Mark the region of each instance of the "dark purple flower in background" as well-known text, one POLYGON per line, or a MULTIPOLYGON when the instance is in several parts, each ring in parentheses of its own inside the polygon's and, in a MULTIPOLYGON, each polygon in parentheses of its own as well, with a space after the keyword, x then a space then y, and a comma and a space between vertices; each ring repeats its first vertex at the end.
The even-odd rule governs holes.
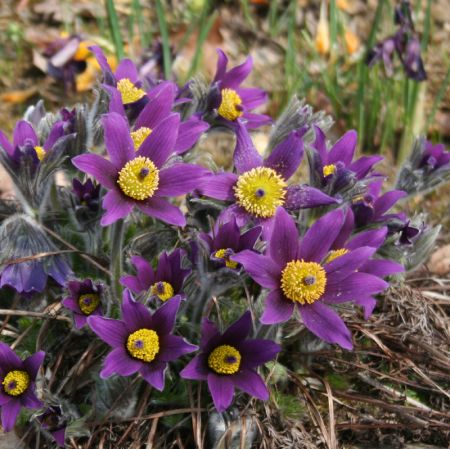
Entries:
POLYGON ((42 414, 37 417, 38 421, 41 423, 41 427, 49 432, 52 436, 59 447, 65 447, 65 440, 67 424, 66 420, 63 415, 62 410, 60 406, 49 406, 42 414))
POLYGON ((444 144, 434 144, 430 141, 426 141, 422 159, 419 164, 419 168, 425 168, 432 171, 438 170, 448 166, 450 170, 450 152, 446 150, 444 144))
POLYGON ((202 335, 200 345, 200 353, 180 372, 181 378, 207 381, 216 409, 220 412, 225 411, 230 405, 233 399, 235 387, 261 400, 268 400, 269 392, 263 380, 256 370, 260 366, 275 358, 282 348, 272 340, 254 339, 248 339, 252 324, 251 315, 248 310, 222 334, 213 323, 205 318, 202 325, 202 335))
POLYGON ((187 254, 181 249, 177 249, 170 253, 163 252, 159 258, 157 267, 155 271, 147 260, 139 256, 132 256, 131 261, 137 272, 136 276, 128 275, 124 276, 120 279, 120 283, 128 288, 134 293, 149 292, 152 297, 157 297, 164 302, 175 296, 179 296, 183 300, 186 296, 182 290, 185 279, 191 273, 191 269, 183 269, 181 265, 182 259, 187 254))
POLYGON ((331 306, 355 300, 362 295, 371 296, 384 290, 389 285, 377 276, 357 271, 373 255, 376 249, 368 246, 359 247, 331 261, 327 261, 331 246, 338 235, 344 222, 344 212, 338 209, 328 213, 316 221, 308 230, 300 241, 295 221, 283 208, 278 208, 272 235, 268 242, 268 247, 264 256, 250 251, 244 251, 234 257, 258 284, 270 290, 265 303, 265 309, 260 321, 265 324, 274 324, 284 322, 290 319, 296 308, 299 312, 305 326, 313 333, 328 343, 336 343, 346 349, 353 349, 351 334, 343 321, 331 306))
POLYGON ((32 409, 42 407, 42 403, 37 397, 35 391, 35 382, 38 371, 43 362, 45 355, 45 351, 40 351, 30 356, 22 361, 10 347, 4 343, 0 341, 0 395, 1 423, 5 432, 9 432, 13 428, 21 408, 23 407, 32 409))
POLYGON ((241 83, 248 77, 252 70, 253 64, 252 59, 250 55, 244 63, 227 71, 228 58, 222 50, 218 49, 218 59, 216 73, 213 81, 214 91, 218 90, 214 99, 210 104, 216 111, 220 122, 227 125, 235 125, 238 119, 243 121, 249 129, 257 128, 272 122, 271 118, 267 115, 252 113, 253 109, 267 102, 267 93, 261 89, 255 88, 246 88, 240 87, 241 83))
POLYGON ((83 183, 78 180, 79 179, 74 178, 72 182, 72 190, 76 197, 77 202, 77 206, 87 207, 90 211, 95 212, 99 209, 100 191, 100 185, 95 183, 90 179, 83 183))
POLYGON ((177 312, 181 301, 180 297, 175 297, 167 301, 152 315, 144 305, 133 300, 129 291, 125 291, 121 308, 122 314, 121 320, 116 320, 94 316, 88 318, 88 322, 93 331, 104 341, 113 348, 104 361, 100 377, 107 378, 114 374, 122 376, 129 376, 138 372, 151 385, 160 391, 164 390, 166 364, 175 360, 185 354, 195 351, 197 347, 187 342, 181 337, 172 334, 177 312))
POLYGON ((106 226, 126 216, 136 207, 145 214, 177 226, 185 226, 186 220, 180 209, 169 203, 166 198, 185 194, 196 188, 207 170, 197 165, 178 163, 168 166, 167 161, 173 153, 177 139, 180 118, 178 114, 172 114, 157 125, 136 152, 129 128, 125 118, 116 113, 108 113, 103 119, 106 148, 109 156, 109 160, 97 154, 83 154, 72 159, 72 163, 80 170, 93 176, 101 184, 109 190, 103 200, 103 206, 106 211, 101 220, 101 225, 106 226))
POLYGON ((102 295, 104 287, 102 283, 95 283, 90 279, 86 279, 82 281, 69 281, 67 284, 67 288, 69 295, 61 302, 65 307, 73 312, 73 316, 76 328, 81 329, 86 324, 88 316, 95 315, 102 315, 102 295))
POLYGON ((235 270, 239 268, 239 264, 231 259, 233 256, 244 250, 253 250, 255 244, 261 234, 262 229, 259 226, 251 228, 242 234, 234 218, 226 223, 217 225, 214 233, 207 234, 201 232, 200 237, 207 245, 210 255, 210 259, 219 265, 235 270))
POLYGON ((248 132, 244 125, 239 123, 237 127, 237 140, 233 158, 237 174, 231 173, 220 173, 205 177, 199 188, 200 193, 213 198, 233 202, 219 216, 218 221, 225 222, 235 218, 238 226, 242 227, 251 220, 263 227, 263 236, 269 235, 277 207, 281 206, 291 209, 296 209, 337 203, 336 200, 309 186, 302 186, 308 191, 299 196, 296 190, 298 186, 293 186, 291 190, 286 182, 296 171, 303 157, 304 152, 302 139, 295 130, 275 148, 265 161, 255 148, 248 132))

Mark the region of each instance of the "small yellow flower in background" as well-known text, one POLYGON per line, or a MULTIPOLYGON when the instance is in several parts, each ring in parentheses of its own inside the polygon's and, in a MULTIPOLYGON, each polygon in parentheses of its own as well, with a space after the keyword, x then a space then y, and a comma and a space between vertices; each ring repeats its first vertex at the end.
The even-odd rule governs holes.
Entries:
POLYGON ((92 54, 88 47, 89 47, 96 44, 92 41, 91 41, 85 40, 87 41, 81 41, 78 46, 78 48, 73 58, 77 61, 84 61, 88 59, 88 58, 92 56, 92 54))
POLYGON ((348 12, 350 8, 350 5, 348 1, 346 0, 337 0, 336 3, 337 7, 342 10, 348 12))
POLYGON ((345 43, 347 51, 350 54, 354 54, 360 47, 360 41, 358 37, 355 33, 348 29, 348 30, 345 31, 345 43))
POLYGON ((320 12, 320 18, 318 23, 316 36, 315 41, 315 45, 316 49, 320 55, 325 55, 329 53, 330 49, 330 36, 328 19, 327 14, 327 6, 325 1, 322 1, 320 12))
MULTIPOLYGON (((85 60, 86 64, 86 69, 80 74, 76 76, 76 92, 85 92, 89 90, 93 87, 96 82, 101 71, 100 67, 96 59, 88 49, 90 56, 85 60)), ((108 62, 110 65, 112 70, 114 71, 117 65, 117 59, 113 56, 108 57, 108 62)))

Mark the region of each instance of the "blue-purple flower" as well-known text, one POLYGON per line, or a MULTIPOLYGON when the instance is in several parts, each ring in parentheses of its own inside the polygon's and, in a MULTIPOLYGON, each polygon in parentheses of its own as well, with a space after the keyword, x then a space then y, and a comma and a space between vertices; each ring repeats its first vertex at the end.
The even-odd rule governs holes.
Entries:
POLYGON ((102 302, 103 284, 99 283, 95 283, 90 279, 86 279, 82 281, 69 281, 67 284, 67 288, 69 295, 61 302, 65 307, 73 312, 73 316, 76 328, 81 329, 86 324, 88 316, 95 315, 102 315, 102 302))
POLYGON ((430 171, 435 171, 443 168, 449 166, 448 168, 450 169, 450 152, 446 150, 444 144, 434 144, 429 141, 425 141, 425 147, 422 159, 419 165, 420 168, 426 168, 430 171))
POLYGON ((166 163, 173 152, 177 139, 180 119, 178 114, 172 114, 157 125, 136 152, 127 122, 122 116, 116 113, 109 113, 103 119, 105 134, 105 144, 109 157, 109 161, 98 154, 83 154, 72 159, 73 164, 80 170, 92 175, 101 184, 109 190, 103 200, 103 206, 106 211, 101 220, 101 225, 106 226, 126 216, 136 207, 145 214, 162 220, 172 225, 185 226, 186 220, 181 211, 167 201, 166 197, 182 195, 193 190, 208 170, 193 164, 177 163, 170 165, 166 163))
POLYGON ((85 207, 89 209, 90 211, 95 212, 99 209, 100 191, 100 185, 95 183, 90 179, 83 183, 78 180, 79 179, 74 178, 72 182, 72 191, 76 197, 77 206, 85 207))
POLYGON ((129 292, 125 290, 121 307, 122 315, 121 320, 116 320, 95 316, 88 318, 88 322, 93 331, 104 341, 113 348, 104 361, 100 377, 107 378, 114 374, 125 376, 129 376, 138 372, 151 385, 160 391, 164 390, 165 374, 168 363, 177 359, 183 355, 195 351, 197 347, 187 342, 182 337, 171 335, 181 299, 177 296, 167 301, 152 315, 144 305, 133 300, 129 292))
POLYGON ((163 252, 159 258, 157 267, 155 271, 147 260, 140 256, 132 256, 131 261, 137 272, 136 276, 126 275, 120 279, 120 283, 128 288, 134 293, 150 292, 151 297, 156 297, 164 302, 177 295, 184 300, 186 296, 183 291, 183 284, 187 276, 191 273, 191 269, 183 269, 181 265, 182 259, 185 255, 185 251, 181 249, 177 249, 170 253, 163 252))
POLYGON ((216 409, 221 412, 227 409, 233 400, 235 387, 261 400, 268 400, 269 392, 263 380, 256 370, 260 366, 275 358, 281 349, 279 345, 270 340, 256 339, 247 339, 251 329, 251 313, 247 311, 223 333, 219 332, 214 323, 206 319, 202 323, 202 335, 200 345, 200 353, 180 372, 181 378, 207 381, 216 409))
POLYGON ((23 407, 32 409, 41 407, 42 403, 37 397, 35 391, 35 382, 38 371, 43 362, 45 355, 45 351, 40 351, 30 356, 22 361, 10 347, 4 343, 0 341, 0 395, 1 423, 4 431, 8 432, 13 429, 16 420, 21 408, 23 407))
POLYGON ((59 447, 65 447, 65 440, 67 424, 66 420, 63 415, 62 410, 60 406, 49 406, 43 413, 37 417, 38 421, 41 423, 41 427, 49 432, 52 436, 59 447))
POLYGON ((335 343, 347 349, 352 349, 351 334, 343 321, 331 306, 355 300, 362 295, 371 296, 384 290, 389 285, 377 276, 357 271, 374 253, 377 249, 369 246, 358 247, 328 262, 331 247, 339 233, 344 222, 343 210, 338 209, 328 213, 314 223, 300 241, 295 222, 283 208, 278 208, 272 235, 268 242, 268 247, 265 255, 260 255, 250 251, 244 251, 234 257, 260 286, 270 289, 265 304, 265 309, 260 321, 265 324, 272 324, 284 322, 290 319, 296 308, 301 315, 304 325, 313 333, 326 342, 335 343))

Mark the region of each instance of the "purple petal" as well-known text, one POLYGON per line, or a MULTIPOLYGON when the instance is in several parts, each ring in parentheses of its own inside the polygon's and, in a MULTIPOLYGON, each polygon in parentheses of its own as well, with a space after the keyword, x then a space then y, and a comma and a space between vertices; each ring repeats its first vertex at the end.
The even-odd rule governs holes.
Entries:
POLYGON ((205 349, 208 345, 211 340, 215 340, 216 338, 217 337, 221 335, 216 326, 213 322, 205 318, 202 321, 201 333, 200 346, 201 349, 205 349))
POLYGON ((25 145, 27 142, 33 146, 37 146, 39 143, 38 138, 35 131, 30 123, 24 120, 19 120, 16 125, 13 132, 13 146, 14 148, 25 145))
POLYGON ((232 173, 220 173, 218 174, 212 174, 212 175, 203 177, 200 181, 198 188, 199 191, 202 195, 220 200, 231 201, 235 200, 234 187, 238 179, 236 175, 232 173))
POLYGON ((257 107, 267 102, 268 101, 268 97, 267 93, 263 90, 258 88, 240 88, 236 91, 240 97, 245 108, 249 110, 257 107))
POLYGON ((107 226, 127 216, 131 211, 133 207, 133 202, 117 191, 115 190, 108 191, 103 200, 102 206, 106 211, 103 215, 100 222, 101 226, 107 226))
POLYGON ((155 275, 153 269, 148 261, 142 257, 138 256, 133 256, 131 259, 132 264, 136 267, 137 273, 137 277, 141 285, 141 290, 145 290, 149 288, 155 281, 155 275))
POLYGON ((224 52, 220 49, 217 49, 218 57, 216 72, 215 76, 214 81, 218 81, 222 79, 226 72, 226 68, 228 63, 228 59, 224 52))
POLYGON ((354 130, 349 130, 336 142, 330 151, 328 157, 328 164, 334 164, 338 162, 341 162, 345 164, 345 166, 349 165, 352 161, 356 147, 357 141, 357 132, 354 130))
MULTIPOLYGON (((346 243, 352 232, 355 226, 354 219, 354 215, 352 209, 347 209, 345 217, 344 222, 338 235, 332 245, 332 249, 341 249, 345 247, 347 248, 346 243)), ((371 246, 369 245, 361 245, 364 246, 371 246)))
POLYGON ((272 259, 283 269, 287 263, 297 258, 298 244, 298 233, 296 225, 292 217, 281 207, 279 207, 276 212, 273 230, 269 243, 269 252, 272 259))
POLYGON ((222 336, 223 341, 228 343, 232 345, 236 345, 247 338, 251 330, 252 324, 251 314, 250 311, 246 311, 241 317, 228 327, 222 336))
POLYGON ((75 325, 76 328, 79 329, 83 328, 87 323, 87 316, 75 313, 74 312, 73 317, 75 325))
POLYGON ((158 196, 172 197, 182 195, 190 192, 196 188, 202 180, 209 172, 204 168, 197 165, 181 163, 161 170, 159 176, 158 196))
POLYGON ((136 154, 138 156, 148 157, 158 168, 162 167, 171 154, 173 153, 175 144, 177 140, 180 120, 179 114, 175 113, 169 115, 154 128, 149 136, 144 140, 136 154))
POLYGON ((263 159, 254 146, 250 136, 245 126, 242 122, 238 121, 236 133, 236 146, 234 151, 233 160, 238 173, 243 173, 255 168, 263 165, 263 159))
POLYGON ((233 256, 233 260, 244 266, 245 270, 253 280, 263 287, 273 289, 279 287, 281 274, 281 268, 275 264, 273 260, 266 256, 261 255, 249 250, 245 250, 233 256))
POLYGON ((63 447, 65 446, 65 439, 66 427, 64 426, 63 428, 53 431, 51 431, 51 433, 55 441, 58 445, 58 446, 63 447))
POLYGON ((89 49, 95 56, 99 64, 102 71, 107 79, 108 83, 109 82, 116 79, 115 78, 113 74, 110 66, 101 48, 97 46, 90 46, 89 49))
POLYGON ((304 184, 299 184, 295 185, 288 186, 285 202, 286 209, 294 211, 301 209, 313 208, 316 207, 339 203, 339 200, 328 195, 317 189, 304 184))
POLYGON ((165 371, 167 367, 167 362, 153 362, 151 363, 143 365, 140 371, 140 373, 145 380, 151 385, 159 391, 163 391, 164 387, 165 379, 165 371))
POLYGON ((39 292, 43 291, 47 282, 47 275, 44 270, 42 264, 33 260, 32 262, 26 262, 8 265, 3 270, 0 280, 0 288, 6 285, 13 287, 17 292, 30 292, 34 291, 39 292))
POLYGON ((149 310, 143 304, 133 300, 129 291, 124 291, 121 309, 122 313, 122 318, 124 322, 128 332, 131 333, 139 329, 153 329, 153 322, 152 317, 149 310))
POLYGON ((206 361, 204 355, 198 355, 192 359, 180 373, 180 376, 185 379, 198 380, 206 380, 209 373, 210 372, 207 366, 206 361))
POLYGON ((116 188, 116 180, 118 176, 118 173, 114 166, 107 160, 96 154, 83 154, 72 158, 72 164, 83 172, 91 175, 101 184, 110 189, 116 188))
POLYGON ((239 239, 238 250, 241 251, 244 249, 253 249, 254 246, 259 237, 260 237, 262 230, 261 226, 255 226, 247 231, 243 234, 241 235, 239 239))
POLYGON ((22 364, 22 361, 16 354, 6 343, 0 342, 0 369, 2 368, 8 371, 19 368, 22 364))
POLYGON ((319 262, 324 258, 339 233, 344 220, 344 215, 342 210, 338 209, 328 213, 319 219, 308 229, 301 242, 298 258, 308 261, 319 262))
POLYGON ((129 59, 122 59, 117 67, 115 72, 115 76, 117 80, 128 78, 134 85, 138 80, 138 73, 135 64, 129 59))
POLYGON ((336 258, 323 266, 329 276, 332 272, 335 279, 343 279, 357 270, 376 252, 376 248, 370 247, 360 247, 336 258))
POLYGON ((319 302, 316 302, 312 304, 303 306, 299 308, 304 324, 310 331, 323 340, 329 343, 335 343, 341 346, 342 348, 350 350, 353 348, 351 333, 337 313, 327 306, 319 302))
POLYGON ((166 362, 173 361, 185 354, 190 353, 198 349, 198 347, 189 343, 183 338, 178 336, 172 335, 164 335, 160 337, 160 351, 157 356, 160 361, 166 362))
POLYGON ((146 201, 141 203, 137 203, 138 208, 145 214, 156 218, 169 224, 182 227, 186 226, 186 221, 185 217, 179 208, 175 207, 166 200, 162 198, 154 197, 146 201))
POLYGON ((219 226, 216 230, 216 235, 211 249, 216 250, 225 249, 230 248, 236 250, 238 246, 240 237, 240 232, 235 219, 233 219, 228 222, 219 226))
POLYGON ((195 145, 199 139, 202 133, 208 130, 209 124, 203 121, 197 116, 193 116, 180 124, 178 136, 174 149, 175 154, 182 154, 187 151, 195 145))
POLYGON ((1 407, 1 420, 2 426, 4 431, 7 432, 11 431, 14 427, 17 417, 20 411, 21 405, 20 400, 16 399, 13 399, 6 404, 1 407))
POLYGON ((408 195, 405 191, 395 190, 386 193, 377 199, 374 204, 374 210, 375 216, 379 217, 379 216, 383 214, 387 211, 400 199, 408 195))
POLYGON ((321 161, 322 165, 327 165, 328 163, 328 156, 326 144, 326 137, 323 131, 318 127, 314 125, 315 136, 315 140, 312 146, 318 151, 321 161))
POLYGON ((372 314, 374 309, 375 309, 377 302, 373 297, 367 296, 360 296, 356 301, 355 299, 355 303, 363 307, 364 311, 364 317, 367 321, 372 314))
POLYGON ((223 412, 230 406, 233 399, 234 393, 234 384, 232 379, 228 376, 220 376, 213 373, 209 373, 207 377, 208 387, 212 396, 215 407, 218 412, 223 412))
POLYGON ((122 102, 122 97, 120 93, 117 88, 104 84, 101 86, 108 92, 109 96, 109 112, 112 113, 112 112, 117 113, 126 118, 126 114, 124 106, 122 102))
POLYGON ((253 396, 261 400, 269 400, 269 392, 262 378, 255 372, 249 369, 243 369, 233 377, 233 381, 235 386, 240 389, 253 396))
POLYGON ((127 275, 120 277, 120 284, 126 287, 134 293, 137 294, 141 292, 146 290, 141 283, 137 276, 127 275))
POLYGON ((361 246, 370 246, 375 248, 379 248, 384 242, 387 234, 387 228, 383 226, 383 228, 361 232, 355 235, 345 246, 348 249, 353 249, 357 248, 361 246))
POLYGON ((251 71, 253 66, 253 62, 251 56, 249 56, 244 63, 235 67, 230 70, 222 77, 220 86, 223 90, 223 88, 230 88, 234 89, 238 88, 241 83, 247 78, 251 71))
POLYGON ((28 357, 28 358, 24 360, 23 365, 25 369, 28 373, 32 379, 35 379, 37 375, 38 371, 44 360, 45 356, 45 352, 43 351, 39 351, 34 354, 28 357))
POLYGON ((263 314, 260 319, 260 322, 264 324, 275 324, 288 321, 291 317, 294 311, 294 303, 283 296, 281 290, 277 289, 269 293, 265 301, 265 306, 263 314))
POLYGON ((28 388, 26 392, 20 397, 21 403, 24 407, 29 408, 39 408, 43 406, 43 403, 36 396, 35 392, 33 391, 34 389, 34 384, 33 386, 28 388))
POLYGON ((167 252, 163 252, 159 258, 157 270, 155 278, 158 281, 170 281, 172 278, 172 268, 167 252))
POLYGON ((278 173, 286 180, 290 178, 296 171, 300 164, 304 154, 303 140, 299 137, 297 131, 292 131, 289 136, 278 145, 275 148, 264 163, 265 166, 273 169, 278 173))
POLYGON ((116 170, 120 170, 128 162, 135 158, 135 151, 133 142, 130 135, 130 130, 126 119, 118 113, 113 112, 105 115, 102 120, 104 131, 105 147, 110 157, 111 163, 115 166, 116 170))
POLYGON ((239 344, 239 350, 242 356, 242 366, 246 368, 254 368, 274 359, 281 350, 281 346, 270 340, 254 339, 244 341, 239 344))
POLYGON ((140 369, 142 365, 142 361, 135 360, 129 356, 125 349, 125 344, 123 344, 123 347, 118 347, 116 348, 108 354, 104 361, 102 370, 100 373, 100 378, 107 378, 114 374, 117 374, 121 376, 129 376, 135 373, 140 369))
POLYGON ((97 316, 90 316, 87 320, 89 325, 95 334, 108 344, 113 347, 123 347, 129 334, 125 326, 124 322, 120 321, 97 316))
POLYGON ((176 315, 180 305, 181 300, 179 296, 175 296, 168 300, 160 307, 156 311, 153 315, 153 327, 156 332, 161 335, 169 334, 172 330, 175 324, 176 319, 176 315))
POLYGON ((389 260, 378 259, 374 259, 366 262, 360 267, 359 271, 379 277, 383 277, 397 273, 404 272, 405 268, 400 264, 396 262, 389 260))
POLYGON ((61 121, 55 123, 51 129, 49 134, 43 146, 43 148, 47 151, 51 149, 54 145, 64 134, 65 123, 61 121))
POLYGON ((272 119, 270 116, 262 114, 251 113, 246 111, 244 111, 244 113, 241 117, 240 121, 242 121, 245 125, 247 129, 255 129, 265 125, 268 125, 272 123, 272 119))
POLYGON ((383 156, 363 156, 351 164, 350 164, 348 168, 353 171, 358 179, 362 179, 367 175, 374 165, 384 159, 383 156))

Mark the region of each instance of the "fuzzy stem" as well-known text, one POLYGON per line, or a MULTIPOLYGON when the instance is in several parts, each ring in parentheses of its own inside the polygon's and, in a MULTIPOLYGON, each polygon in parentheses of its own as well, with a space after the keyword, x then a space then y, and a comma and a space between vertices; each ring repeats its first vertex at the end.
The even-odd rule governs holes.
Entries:
POLYGON ((111 227, 110 240, 111 238, 110 263, 110 269, 112 278, 111 281, 112 294, 115 299, 120 301, 122 290, 119 280, 122 273, 123 257, 122 259, 125 224, 123 220, 117 220, 111 227))

